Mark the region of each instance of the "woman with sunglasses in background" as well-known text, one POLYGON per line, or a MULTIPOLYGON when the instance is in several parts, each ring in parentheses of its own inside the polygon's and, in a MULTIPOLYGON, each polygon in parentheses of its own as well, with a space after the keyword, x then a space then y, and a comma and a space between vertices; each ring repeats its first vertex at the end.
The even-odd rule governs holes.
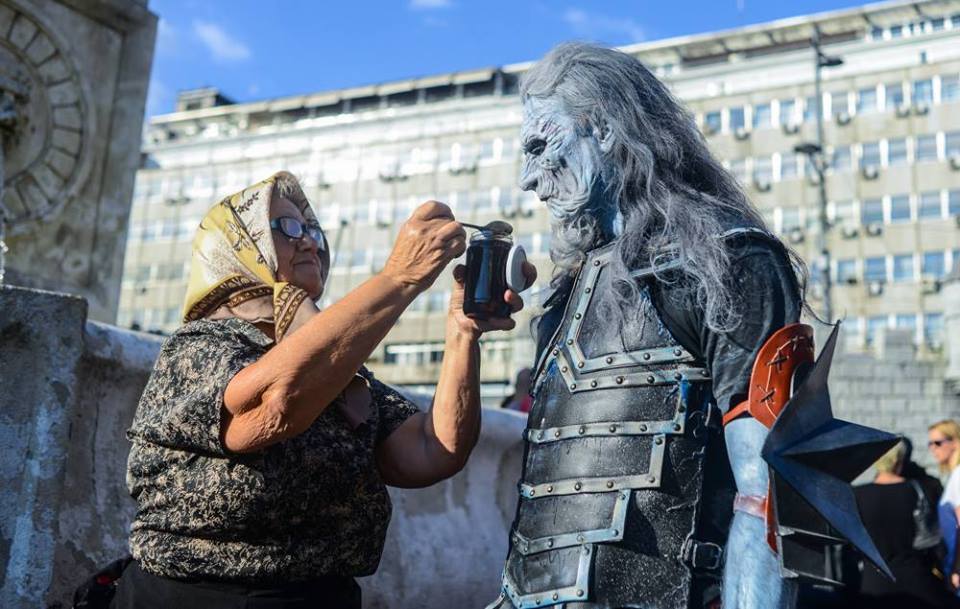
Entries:
POLYGON ((943 572, 949 575, 948 582, 954 590, 960 587, 960 575, 956 566, 958 523, 960 517, 960 449, 960 424, 953 420, 942 420, 928 427, 928 448, 939 467, 941 477, 946 477, 945 487, 938 506, 938 519, 946 550, 943 572))
MULTIPOLYGON (((514 327, 510 318, 477 322, 463 315, 462 267, 455 269, 442 366, 432 406, 427 413, 373 377, 363 364, 411 302, 437 279, 448 263, 465 251, 465 233, 445 204, 426 202, 405 222, 383 270, 322 312, 314 304, 322 295, 330 268, 330 249, 312 210, 294 176, 280 173, 216 204, 201 222, 195 241, 182 327, 165 342, 142 397, 129 435, 128 486, 138 505, 129 540, 134 561, 121 577, 114 605, 119 608, 360 608, 360 593, 354 577, 373 574, 379 562, 392 507, 385 486, 426 487, 457 473, 464 465, 478 437, 480 421, 478 338, 486 331, 514 327)), ((505 294, 514 311, 523 306, 518 294, 505 294)), ((536 272, 529 265, 525 270, 531 283, 536 272)))

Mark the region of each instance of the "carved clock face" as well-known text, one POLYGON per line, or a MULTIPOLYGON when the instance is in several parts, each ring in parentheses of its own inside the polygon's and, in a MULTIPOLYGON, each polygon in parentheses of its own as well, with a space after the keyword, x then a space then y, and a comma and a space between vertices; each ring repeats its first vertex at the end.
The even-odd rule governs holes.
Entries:
POLYGON ((3 212, 7 228, 13 233, 29 222, 49 217, 70 201, 83 183, 89 168, 88 148, 93 128, 90 97, 70 56, 69 47, 58 38, 53 29, 40 22, 39 18, 17 8, 18 4, 12 0, 0 0, 0 90, 13 104, 13 123, 3 135, 3 212))

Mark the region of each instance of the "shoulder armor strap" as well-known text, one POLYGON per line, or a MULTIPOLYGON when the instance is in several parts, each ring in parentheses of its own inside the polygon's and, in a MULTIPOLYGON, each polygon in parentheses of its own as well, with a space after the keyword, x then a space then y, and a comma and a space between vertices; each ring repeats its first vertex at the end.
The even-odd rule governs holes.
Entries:
POLYGON ((786 326, 774 333, 764 344, 759 351, 753 366, 749 383, 748 398, 727 412, 723 419, 724 425, 747 413, 770 429, 791 396, 794 388, 797 372, 807 369, 814 361, 813 328, 805 324, 795 323, 786 326))

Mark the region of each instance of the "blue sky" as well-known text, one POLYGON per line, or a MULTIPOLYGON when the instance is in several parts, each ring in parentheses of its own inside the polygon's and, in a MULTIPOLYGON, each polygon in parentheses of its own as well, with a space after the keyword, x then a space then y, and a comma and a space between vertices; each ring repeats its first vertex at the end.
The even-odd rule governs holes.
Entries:
POLYGON ((151 115, 172 111, 177 90, 213 85, 238 102, 354 86, 438 73, 514 63, 538 58, 557 42, 572 39, 588 40, 615 45, 725 29, 782 18, 863 4, 847 0, 637 0, 572 0, 568 2, 488 0, 395 0, 391 1, 271 0, 149 0, 150 9, 161 17, 146 114, 151 115))

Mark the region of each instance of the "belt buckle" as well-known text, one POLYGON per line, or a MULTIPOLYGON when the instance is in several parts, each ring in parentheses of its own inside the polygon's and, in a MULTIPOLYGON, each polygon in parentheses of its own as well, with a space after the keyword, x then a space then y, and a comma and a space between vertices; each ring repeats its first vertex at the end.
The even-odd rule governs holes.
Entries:
POLYGON ((723 550, 721 546, 715 543, 698 541, 689 537, 684 543, 682 550, 682 558, 691 568, 711 571, 717 569, 721 566, 723 550))

